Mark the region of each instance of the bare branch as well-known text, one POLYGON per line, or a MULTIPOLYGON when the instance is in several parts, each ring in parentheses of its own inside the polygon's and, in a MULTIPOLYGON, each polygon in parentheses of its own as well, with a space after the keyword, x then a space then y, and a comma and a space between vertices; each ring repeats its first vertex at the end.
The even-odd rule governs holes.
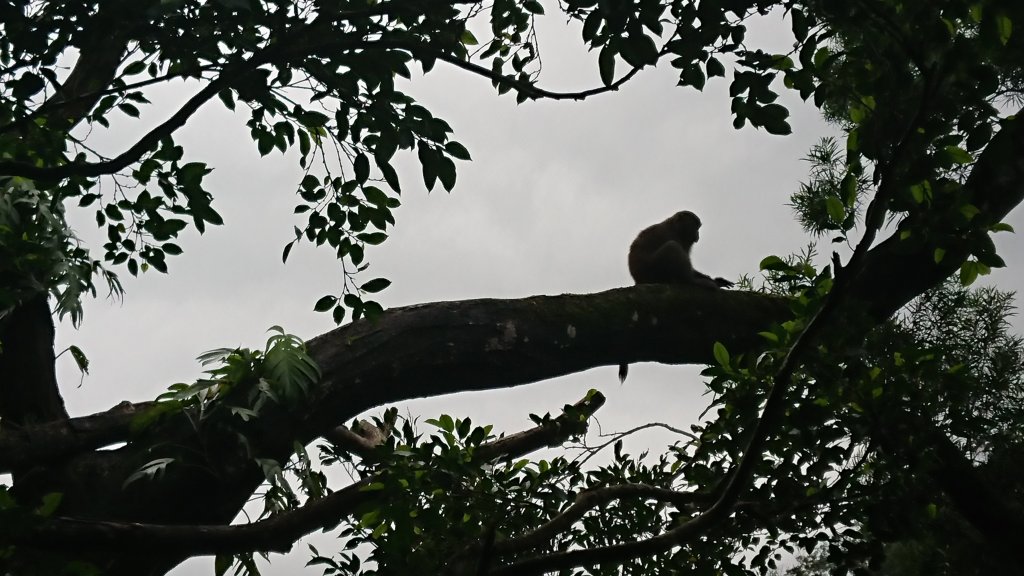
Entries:
MULTIPOLYGON (((434 55, 437 59, 459 68, 490 79, 498 83, 507 85, 532 99, 567 100, 581 101, 589 97, 617 90, 624 84, 633 78, 642 68, 634 67, 622 77, 608 85, 576 92, 561 92, 546 90, 518 80, 513 77, 494 72, 490 69, 459 58, 451 54, 438 52, 435 51, 434 55)), ((410 49, 416 53, 416 48, 410 49)))
POLYGON ((660 428, 667 430, 675 434, 686 437, 693 441, 697 441, 698 437, 691 433, 665 423, 655 422, 650 422, 624 431, 601 435, 602 438, 610 438, 597 446, 580 446, 580 450, 587 454, 579 460, 580 465, 584 464, 601 451, 625 437, 647 429, 660 428))
POLYGON ((499 554, 518 552, 545 545, 553 538, 581 519, 588 511, 613 501, 628 498, 636 498, 672 504, 681 509, 686 509, 695 504, 705 503, 711 500, 711 495, 681 492, 667 488, 643 484, 624 484, 595 489, 580 493, 570 506, 544 524, 521 536, 495 543, 494 551, 499 554))

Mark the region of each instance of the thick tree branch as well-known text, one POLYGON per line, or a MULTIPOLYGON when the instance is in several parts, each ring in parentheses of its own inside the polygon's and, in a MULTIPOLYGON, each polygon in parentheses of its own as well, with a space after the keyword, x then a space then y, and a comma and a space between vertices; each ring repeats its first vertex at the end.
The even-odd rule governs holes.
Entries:
POLYGON ((16 428, 8 427, 0 431, 0 474, 26 465, 44 463, 68 457, 73 454, 96 449, 129 439, 131 420, 141 412, 153 406, 154 402, 135 404, 124 402, 104 412, 88 416, 55 421, 39 425, 16 428))
POLYGON ((55 370, 55 357, 53 347, 55 331, 46 292, 41 292, 22 303, 0 320, 0 424, 6 427, 31 425, 66 419, 68 415, 58 389, 55 370))
MULTIPOLYGON (((304 506, 251 524, 233 525, 176 525, 105 521, 60 517, 15 537, 16 541, 35 548, 48 549, 93 551, 97 548, 159 547, 162 553, 182 553, 190 555, 229 554, 255 551, 270 552, 287 552, 299 538, 316 530, 335 525, 343 518, 354 513, 360 506, 371 503, 385 494, 364 489, 377 479, 371 477, 346 487, 319 500, 308 502, 304 506)), ((582 433, 590 416, 605 403, 602 395, 589 396, 566 408, 560 416, 527 430, 478 446, 476 456, 484 460, 518 457, 544 447, 557 444, 576 434, 582 433)), ((678 497, 662 495, 674 502, 678 497)), ((586 501, 595 501, 593 496, 586 501)))
POLYGON ((246 447, 239 445, 229 422, 199 430, 183 415, 170 415, 158 426, 119 449, 81 453, 51 469, 45 484, 63 491, 62 514, 80 517, 164 524, 213 524, 229 522, 264 478, 251 456, 286 461, 292 454, 294 441, 308 443, 369 409, 409 398, 512 386, 602 365, 618 365, 621 361, 710 362, 713 342, 721 341, 734 350, 748 350, 760 344, 757 332, 789 316, 785 301, 762 294, 651 286, 592 294, 428 304, 390 310, 374 321, 359 321, 309 341, 309 352, 322 369, 323 377, 306 402, 297 406, 267 405, 257 419, 245 425, 246 447), (126 478, 148 462, 160 457, 180 459, 195 465, 173 465, 158 481, 133 483, 127 490, 120 487, 126 478), (187 506, 175 495, 192 494, 187 506))
MULTIPOLYGON (((145 10, 147 2, 112 2, 103 4, 95 20, 121 23, 119 27, 92 25, 74 67, 57 92, 40 106, 41 115, 46 117, 48 122, 68 131, 89 113, 101 97, 100 91, 107 87, 114 78, 127 50, 129 42, 126 24, 145 10)), ((0 174, 8 174, 0 168, 0 174)))
POLYGON ((700 288, 647 285, 588 295, 539 296, 515 300, 479 300, 426 304, 392 309, 374 322, 355 322, 309 341, 309 352, 321 367, 323 378, 308 402, 309 410, 300 424, 303 436, 316 437, 319 431, 332 428, 341 414, 347 419, 374 407, 401 400, 465 391, 503 388, 622 362, 712 363, 712 346, 717 340, 736 351, 756 349, 762 339, 756 333, 790 316, 786 300, 755 293, 705 290, 700 288))
POLYGON ((299 508, 255 523, 238 525, 158 525, 141 523, 104 521, 70 518, 56 518, 16 538, 21 544, 42 549, 95 552, 97 548, 105 549, 158 548, 161 554, 211 555, 240 553, 251 551, 286 552, 301 537, 317 529, 337 524, 338 520, 352 513, 362 504, 372 501, 380 496, 378 491, 364 491, 372 478, 358 482, 299 508))
MULTIPOLYGON (((873 318, 887 318, 919 294, 941 282, 959 269, 968 256, 966 243, 911 248, 911 244, 897 233, 872 249, 851 289, 851 297, 864 303, 873 318), (947 251, 941 262, 934 262, 934 250, 939 246, 947 251)), ((965 185, 965 190, 972 202, 981 211, 974 217, 986 225, 998 223, 1024 199, 1024 128, 1020 116, 1004 122, 1002 129, 994 136, 977 161, 965 185)), ((941 237, 944 230, 929 230, 934 237, 941 237)))

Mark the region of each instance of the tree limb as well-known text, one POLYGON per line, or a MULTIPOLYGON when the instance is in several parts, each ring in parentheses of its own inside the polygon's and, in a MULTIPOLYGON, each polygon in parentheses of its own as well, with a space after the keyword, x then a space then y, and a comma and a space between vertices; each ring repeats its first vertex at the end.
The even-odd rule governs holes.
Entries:
POLYGON ((524 551, 547 544, 554 537, 567 529, 584 516, 590 510, 613 501, 628 498, 637 498, 675 505, 678 509, 686 509, 695 504, 708 502, 712 496, 705 494, 689 493, 646 484, 621 484, 580 492, 570 506, 548 521, 535 529, 517 537, 496 542, 494 548, 495 553, 502 554, 524 551))
POLYGON ((0 474, 25 465, 43 463, 68 457, 76 453, 97 449, 114 443, 129 440, 131 420, 141 412, 153 406, 154 402, 135 404, 123 402, 104 412, 87 416, 49 422, 39 425, 16 428, 6 427, 0 431, 0 474))
POLYGON ((161 554, 211 555, 240 553, 254 551, 287 552, 299 538, 317 529, 337 524, 339 519, 354 512, 359 505, 372 501, 380 495, 378 491, 364 491, 372 479, 364 479, 327 496, 296 509, 251 524, 233 525, 168 525, 94 520, 62 517, 55 518, 13 539, 22 545, 44 549, 94 552, 96 548, 107 549, 126 549, 134 547, 159 548, 161 554))
POLYGON ((115 173, 129 166, 140 159, 146 153, 154 149, 160 140, 184 125, 187 121, 199 108, 232 82, 254 68, 242 66, 229 72, 225 71, 191 97, 173 114, 166 120, 145 134, 133 145, 117 156, 109 160, 94 162, 72 162, 57 166, 38 166, 29 163, 14 161, 0 162, 0 174, 35 179, 60 179, 73 176, 92 177, 115 173))
MULTIPOLYGON (((319 500, 311 501, 300 507, 254 523, 238 525, 175 525, 109 521, 64 517, 55 518, 15 537, 15 541, 23 545, 41 549, 86 550, 132 547, 159 547, 162 553, 184 553, 188 555, 231 554, 246 552, 287 552, 299 538, 316 530, 336 525, 342 518, 352 514, 362 505, 371 503, 383 495, 380 491, 367 491, 366 487, 376 481, 376 476, 359 481, 319 500)), ((566 408, 560 416, 524 431, 483 444, 476 449, 476 456, 484 460, 518 457, 538 449, 561 442, 572 435, 580 433, 590 416, 605 403, 602 395, 589 396, 566 408)))

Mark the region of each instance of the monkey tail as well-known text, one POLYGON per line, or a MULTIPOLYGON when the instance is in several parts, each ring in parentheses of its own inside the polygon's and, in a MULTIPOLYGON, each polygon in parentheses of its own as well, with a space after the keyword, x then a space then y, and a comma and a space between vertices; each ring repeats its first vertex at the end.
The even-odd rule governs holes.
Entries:
POLYGON ((628 374, 628 364, 620 364, 619 367, 618 375, 621 385, 625 380, 628 374))

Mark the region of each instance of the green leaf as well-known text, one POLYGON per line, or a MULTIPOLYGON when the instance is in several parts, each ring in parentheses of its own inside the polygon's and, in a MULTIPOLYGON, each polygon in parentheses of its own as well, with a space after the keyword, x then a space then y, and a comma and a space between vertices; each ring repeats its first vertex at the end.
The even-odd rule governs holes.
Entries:
POLYGON ((658 60, 658 49, 653 39, 645 34, 639 34, 632 34, 627 37, 625 43, 622 48, 621 54, 624 60, 632 66, 637 68, 653 64, 658 60))
POLYGON ((378 168, 381 172, 387 185, 396 192, 401 192, 400 182, 396 171, 389 163, 383 162, 378 162, 378 168))
POLYGON ((942 248, 936 248, 933 255, 935 264, 941 263, 945 255, 946 250, 942 248))
POLYGON ((372 233, 366 232, 368 233, 361 233, 357 235, 358 239, 370 245, 378 245, 382 243, 387 239, 388 235, 383 232, 378 232, 372 233))
POLYGON ((1015 232, 1014 228, 1011 225, 1004 222, 1000 222, 990 227, 990 230, 993 232, 1007 231, 1013 233, 1015 232))
POLYGON ((438 164, 438 176, 442 184, 446 191, 451 192, 454 188, 456 181, 456 168, 454 163, 448 157, 440 157, 438 164))
POLYGON ((770 120, 764 124, 764 127, 767 132, 774 135, 784 136, 792 133, 792 129, 788 122, 783 120, 770 120))
POLYGON ((602 82, 606 86, 610 86, 614 81, 615 57, 616 51, 613 47, 606 45, 601 49, 599 56, 599 70, 602 82))
POLYGON ((973 261, 966 261, 960 266, 959 279, 962 286, 969 286, 975 282, 979 274, 979 271, 977 263, 973 261))
POLYGON ((375 186, 365 186, 362 190, 363 194, 369 202, 375 206, 380 207, 386 206, 388 203, 388 195, 379 188, 375 186))
POLYGON ((123 75, 127 76, 134 75, 138 74, 142 72, 146 69, 146 62, 138 60, 131 63, 123 69, 123 75))
POLYGON ((771 66, 772 69, 778 70, 782 71, 791 69, 795 67, 795 63, 790 57, 782 55, 775 55, 773 59, 771 66))
POLYGON ((853 153, 859 151, 859 132, 855 129, 849 132, 847 136, 846 147, 848 153, 853 153))
POLYGON ((541 4, 535 0, 526 0, 523 5, 526 10, 533 14, 540 15, 544 15, 544 10, 541 4))
POLYGON ((586 42, 591 42, 597 35, 601 24, 603 20, 603 16, 599 10, 592 10, 583 22, 582 39, 586 42))
POLYGON ((842 223, 846 216, 844 203, 839 198, 833 195, 829 195, 826 199, 826 210, 830 218, 833 222, 842 223))
POLYGON ((724 65, 718 60, 712 57, 707 60, 706 67, 706 72, 708 77, 714 77, 719 76, 724 77, 726 71, 724 65))
POLYGON ((52 516, 57 509, 62 499, 62 493, 47 493, 42 498, 42 502, 35 510, 36 515, 46 518, 52 516))
POLYGON ((273 136, 270 134, 262 131, 257 138, 257 148, 260 155, 265 156, 273 150, 275 143, 273 136))
POLYGON ((973 161, 973 156, 968 152, 956 146, 946 146, 943 150, 943 156, 950 161, 956 164, 965 164, 973 161))
POLYGON ((1013 24, 1011 19, 1003 14, 996 17, 996 23, 1000 42, 1005 46, 1008 42, 1012 34, 1013 28, 1013 24))
POLYGON ((199 186, 204 176, 212 171, 205 163, 199 162, 191 162, 182 166, 178 173, 178 182, 184 186, 199 186))
POLYGON ((447 154, 458 159, 467 161, 471 160, 470 154, 466 148, 460 143, 455 141, 447 142, 444 147, 447 154))
POLYGON ((122 103, 117 106, 119 110, 120 110, 127 115, 134 118, 140 118, 140 112, 138 108, 132 104, 128 103, 122 103))
POLYGON ((336 325, 340 325, 344 319, 346 313, 346 309, 340 305, 336 305, 332 312, 332 319, 336 325))
POLYGON ((842 200, 845 206, 852 206, 856 204, 858 189, 858 181, 856 175, 851 172, 847 172, 840 184, 841 192, 843 196, 842 200))
POLYGON ((107 218, 112 221, 120 221, 124 219, 123 215, 116 205, 112 204, 109 204, 104 207, 103 211, 107 218))
POLYGON ((320 183, 319 179, 315 176, 311 174, 307 174, 303 179, 300 184, 300 186, 303 190, 310 191, 314 190, 319 187, 320 183))
POLYGON ((959 210, 964 217, 969 221, 973 219, 976 215, 980 213, 980 209, 975 206, 971 204, 963 204, 959 210))
POLYGON ((910 191, 915 203, 919 204, 923 203, 925 198, 924 191, 924 187, 919 184, 915 184, 910 187, 910 191))
POLYGON ((766 257, 760 262, 759 267, 760 270, 771 270, 778 271, 789 270, 791 267, 784 260, 777 256, 771 255, 766 257))
POLYGON ((969 11, 970 18, 976 23, 980 23, 982 19, 983 13, 983 6, 979 3, 970 6, 969 11))
POLYGON ((813 63, 816 68, 822 68, 831 55, 830 49, 826 45, 817 50, 813 58, 813 63))
POLYGON ((123 488, 138 480, 145 478, 154 479, 163 473, 167 466, 176 460, 173 458, 158 458, 147 463, 142 466, 125 480, 122 486, 123 488))
POLYGON ((391 281, 384 278, 379 278, 368 281, 359 287, 361 291, 369 293, 377 293, 391 285, 391 281))
POLYGON ((716 362, 723 367, 728 368, 730 360, 729 354, 724 345, 720 342, 716 341, 713 347, 713 352, 716 362))
POLYGON ((681 74, 681 84, 684 85, 692 86, 701 92, 706 84, 706 78, 704 73, 699 64, 692 63, 685 66, 681 74))
POLYGON ((68 349, 78 368, 83 374, 88 374, 89 360, 83 351, 77 346, 71 344, 68 349))
POLYGON ((802 42, 807 36, 810 26, 807 18, 801 10, 795 8, 791 10, 792 26, 793 33, 796 40, 802 42))
POLYGON ((366 182, 369 176, 370 169, 369 164, 369 159, 364 153, 360 152, 356 156, 354 163, 355 178, 358 183, 362 184, 366 182))
POLYGON ((432 190, 437 178, 438 172, 438 167, 435 152, 427 145, 421 141, 417 147, 418 158, 421 164, 424 184, 428 191, 432 190))
POLYGON ((322 312, 326 311, 334 306, 337 302, 337 297, 332 295, 327 295, 320 298, 316 303, 314 307, 314 311, 318 312, 322 312))
MULTIPOLYGON (((45 80, 41 77, 35 74, 29 72, 23 74, 16 80, 9 83, 12 89, 12 94, 16 99, 23 100, 29 99, 45 87, 45 80)), ((8 83, 6 79, 4 83, 8 83)))
POLYGON ((235 110, 235 102, 233 92, 229 89, 225 89, 218 92, 218 97, 228 110, 235 110))
POLYGON ((980 263, 989 268, 1002 268, 1006 266, 1006 264, 1003 258, 994 252, 988 252, 986 253, 978 254, 977 257, 980 263))
POLYGON ((443 430, 450 433, 453 432, 455 427, 453 419, 448 414, 442 414, 435 422, 431 422, 443 430))

